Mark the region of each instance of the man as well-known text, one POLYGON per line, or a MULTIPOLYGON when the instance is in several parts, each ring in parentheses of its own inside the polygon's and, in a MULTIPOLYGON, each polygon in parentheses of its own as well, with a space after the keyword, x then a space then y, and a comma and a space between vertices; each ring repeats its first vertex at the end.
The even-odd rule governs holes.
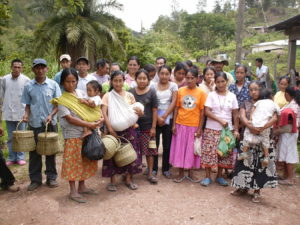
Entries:
POLYGON ((61 74, 63 69, 70 68, 71 66, 71 59, 70 55, 66 54, 64 54, 60 56, 60 65, 62 69, 57 73, 56 74, 54 78, 55 81, 57 82, 63 92, 63 87, 64 86, 60 85, 61 74))
MULTIPOLYGON (((166 65, 167 61, 165 57, 159 56, 161 57, 158 57, 157 56, 155 65, 157 70, 158 71, 161 66, 166 65)), ((159 80, 158 74, 157 72, 153 79, 152 81, 154 82, 158 82, 159 80)))
POLYGON ((119 64, 115 62, 111 64, 110 69, 110 76, 114 71, 118 71, 122 69, 121 68, 119 64))
MULTIPOLYGON (((33 62, 32 68, 35 78, 29 82, 27 84, 24 89, 22 97, 22 103, 26 104, 25 111, 23 118, 23 122, 29 122, 29 127, 34 133, 35 141, 37 142, 38 133, 45 132, 46 123, 48 123, 48 131, 53 132, 57 132, 57 119, 56 115, 57 111, 57 106, 52 105, 49 101, 53 98, 60 97, 61 93, 60 89, 57 83, 46 76, 48 71, 47 62, 43 59, 35 59, 33 62)), ((27 189, 28 191, 32 191, 38 188, 42 183, 42 156, 35 151, 31 151, 29 154, 29 174, 31 182, 27 189)), ((46 156, 46 168, 45 173, 47 177, 47 181, 46 184, 51 188, 57 187, 58 183, 56 182, 57 174, 56 168, 55 155, 46 156)))
POLYGON ((89 81, 94 80, 98 80, 92 75, 88 74, 88 70, 90 69, 89 62, 89 60, 85 57, 81 57, 76 60, 76 69, 78 70, 79 78, 77 86, 77 90, 78 89, 82 91, 87 94, 87 88, 86 86, 89 81))
POLYGON ((224 60, 219 57, 216 57, 218 58, 212 60, 211 63, 211 65, 215 68, 216 72, 223 72, 227 75, 228 81, 228 86, 235 83, 235 81, 233 77, 230 73, 223 71, 223 69, 225 65, 228 66, 229 64, 230 63, 226 60, 224 60))
MULTIPOLYGON (((22 73, 23 67, 23 62, 19 59, 14 59, 11 63, 11 68, 12 72, 4 76, 2 80, 1 89, 1 96, 3 100, 2 111, 2 116, 4 121, 5 119, 8 135, 8 141, 7 143, 9 152, 8 159, 6 163, 8 167, 13 164, 24 165, 26 164, 25 157, 25 152, 14 152, 12 149, 12 135, 13 131, 15 131, 18 124, 21 121, 25 111, 25 105, 21 103, 21 98, 25 85, 31 80, 22 73)), ((26 123, 21 123, 18 127, 19 130, 25 130, 26 123)))
POLYGON ((100 85, 101 85, 106 82, 110 80, 109 71, 109 65, 108 61, 104 59, 100 59, 96 64, 97 70, 96 72, 92 74, 97 80, 100 85))
POLYGON ((263 86, 266 87, 267 83, 266 82, 269 74, 269 70, 267 66, 263 65, 263 59, 261 58, 257 58, 256 61, 256 68, 257 66, 256 72, 256 76, 263 86))

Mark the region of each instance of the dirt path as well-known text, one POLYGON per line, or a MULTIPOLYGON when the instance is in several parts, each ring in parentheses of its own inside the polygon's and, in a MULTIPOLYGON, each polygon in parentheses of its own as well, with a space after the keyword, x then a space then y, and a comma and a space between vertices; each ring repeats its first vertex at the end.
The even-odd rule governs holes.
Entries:
MULTIPOLYGON (((44 185, 34 192, 27 192, 26 187, 29 182, 27 177, 16 182, 23 188, 16 194, 0 192, 0 225, 24 225, 45 224, 49 225, 72 224, 101 224, 134 225, 138 224, 149 225, 215 224, 219 225, 224 224, 281 224, 300 224, 300 191, 299 178, 295 187, 280 186, 275 189, 266 189, 262 191, 263 198, 261 204, 255 204, 250 201, 251 196, 235 197, 230 195, 231 187, 220 187, 216 183, 207 188, 187 181, 177 184, 160 176, 159 185, 150 185, 143 175, 138 175, 135 180, 139 186, 138 191, 129 191, 121 182, 116 193, 109 193, 105 189, 108 179, 101 178, 100 173, 87 181, 88 186, 100 191, 99 196, 87 196, 88 204, 78 204, 68 199, 68 182, 59 179, 60 186, 55 189, 50 189, 44 185)), ((23 173, 27 168, 12 170, 18 174, 23 173)), ((204 176, 203 171, 195 173, 199 178, 204 176)), ((58 167, 60 172, 61 156, 58 156, 58 167)))

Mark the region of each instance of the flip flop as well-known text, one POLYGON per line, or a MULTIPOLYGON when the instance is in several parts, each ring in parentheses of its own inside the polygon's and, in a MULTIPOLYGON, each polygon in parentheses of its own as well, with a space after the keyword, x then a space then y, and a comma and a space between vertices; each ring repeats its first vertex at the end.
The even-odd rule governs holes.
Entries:
POLYGON ((220 177, 216 179, 216 182, 220 184, 220 185, 226 187, 224 186, 228 186, 228 182, 222 177, 220 177))
POLYGON ((70 199, 78 203, 86 203, 87 202, 83 197, 79 197, 78 195, 78 197, 74 196, 69 196, 70 199))
POLYGON ((189 176, 185 177, 190 181, 194 183, 199 183, 200 181, 201 180, 196 180, 189 176))
POLYGON ((138 189, 138 185, 134 184, 136 183, 131 182, 129 183, 125 183, 126 186, 131 190, 137 190, 138 189))
POLYGON ((115 184, 109 183, 106 188, 108 191, 113 192, 117 191, 117 186, 115 184))
POLYGON ((157 184, 158 182, 157 178, 153 176, 151 176, 146 179, 152 184, 157 184))
POLYGON ((293 182, 289 181, 286 179, 284 180, 279 180, 278 183, 282 185, 291 186, 295 185, 294 184, 293 182))
POLYGON ((88 190, 83 192, 79 192, 79 194, 83 194, 94 195, 98 195, 99 193, 99 192, 92 189, 88 189, 88 190))
POLYGON ((181 183, 186 177, 186 176, 181 177, 183 178, 175 178, 174 177, 173 182, 177 183, 181 183))
POLYGON ((209 178, 203 178, 205 179, 201 180, 200 184, 203 186, 207 187, 208 185, 212 183, 212 180, 209 178))

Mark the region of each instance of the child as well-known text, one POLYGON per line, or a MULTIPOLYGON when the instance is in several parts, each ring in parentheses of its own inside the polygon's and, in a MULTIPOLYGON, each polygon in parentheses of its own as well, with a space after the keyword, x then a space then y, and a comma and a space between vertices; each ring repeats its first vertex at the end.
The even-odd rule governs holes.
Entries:
MULTIPOLYGON (((95 80, 91 80, 93 81, 89 81, 86 86, 87 88, 87 94, 88 96, 89 97, 80 99, 80 102, 88 106, 93 108, 98 107, 102 104, 102 101, 100 97, 100 92, 101 94, 102 89, 101 85, 95 80)), ((90 129, 86 127, 85 126, 84 131, 82 137, 83 138, 91 134, 92 133, 90 129)))
MULTIPOLYGON (((266 124, 274 114, 276 112, 278 115, 280 110, 278 105, 272 100, 272 92, 267 89, 262 89, 260 92, 260 100, 255 103, 250 116, 253 126, 257 128, 263 128, 266 124)), ((242 160, 249 157, 248 151, 250 146, 255 145, 261 143, 263 148, 264 154, 264 158, 262 164, 265 167, 267 167, 269 163, 269 157, 270 135, 270 128, 265 130, 258 135, 252 134, 247 127, 245 130, 243 142, 243 153, 239 154, 238 160, 242 160)))

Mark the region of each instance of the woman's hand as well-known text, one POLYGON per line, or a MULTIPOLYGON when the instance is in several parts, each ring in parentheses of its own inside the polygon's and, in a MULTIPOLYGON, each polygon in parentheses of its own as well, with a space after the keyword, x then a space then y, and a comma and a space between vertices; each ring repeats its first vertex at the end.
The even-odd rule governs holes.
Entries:
POLYGON ((109 130, 110 135, 114 136, 115 138, 119 138, 118 137, 117 133, 113 130, 111 130, 113 129, 109 130))
POLYGON ((160 126, 164 126, 165 124, 165 120, 161 117, 158 116, 157 120, 157 124, 160 126))
POLYGON ((233 134, 236 139, 240 139, 240 135, 238 131, 236 130, 235 129, 233 134))
POLYGON ((142 111, 139 107, 135 107, 133 108, 135 112, 139 117, 143 115, 144 115, 143 109, 142 111))
POLYGON ((224 120, 220 119, 219 122, 224 128, 228 126, 228 122, 224 120))
POLYGON ((198 128, 196 131, 195 135, 198 139, 202 134, 203 133, 201 128, 198 128))
POLYGON ((99 120, 99 121, 89 123, 89 128, 93 130, 100 127, 103 121, 99 120))
POLYGON ((150 130, 150 137, 156 137, 156 128, 152 127, 150 130))
POLYGON ((175 123, 172 127, 172 132, 175 136, 176 134, 176 127, 175 123))

